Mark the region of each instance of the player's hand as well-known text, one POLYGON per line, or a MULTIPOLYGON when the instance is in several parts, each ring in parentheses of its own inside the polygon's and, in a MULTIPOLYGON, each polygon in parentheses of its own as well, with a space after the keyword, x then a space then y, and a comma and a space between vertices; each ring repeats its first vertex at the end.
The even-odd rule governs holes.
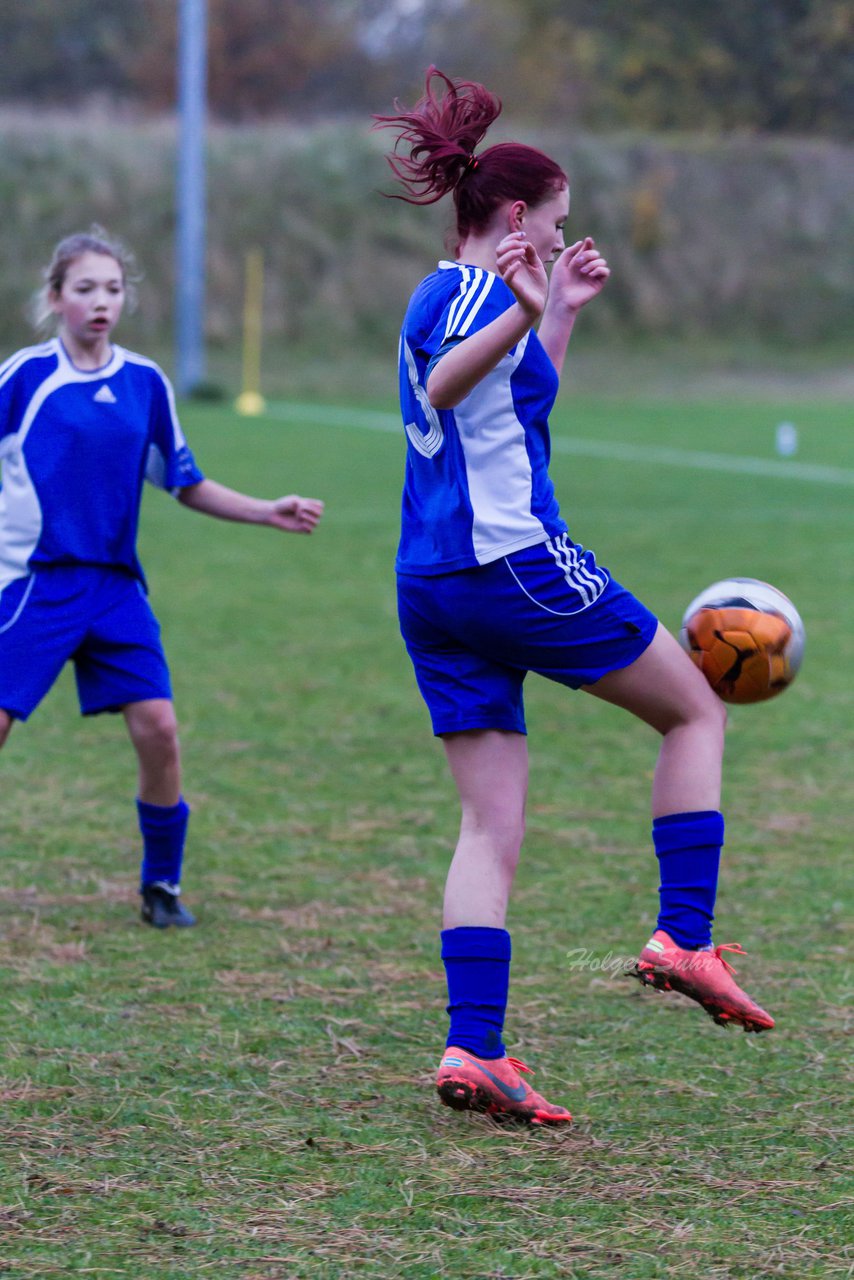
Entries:
POLYGON ((610 268, 591 237, 587 237, 567 247, 554 263, 551 275, 551 301, 560 303, 569 310, 577 311, 600 293, 610 276, 610 268))
POLYGON ((313 532, 323 514, 325 504, 322 500, 302 497, 298 495, 287 495, 271 501, 267 523, 280 530, 298 533, 309 534, 313 532))
POLYGON ((522 308, 533 321, 538 320, 544 309, 549 291, 549 281, 545 268, 534 247, 527 239, 524 231, 516 231, 509 234, 499 242, 496 252, 498 272, 511 290, 522 308))

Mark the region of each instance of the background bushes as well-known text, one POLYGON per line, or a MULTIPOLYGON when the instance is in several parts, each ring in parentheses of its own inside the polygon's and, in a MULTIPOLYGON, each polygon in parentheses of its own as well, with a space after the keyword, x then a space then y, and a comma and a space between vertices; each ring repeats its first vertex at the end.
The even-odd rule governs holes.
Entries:
MULTIPOLYGON (((568 235, 594 234, 614 268, 613 282, 585 321, 585 332, 618 336, 760 341, 799 348, 843 341, 851 336, 854 311, 854 168, 850 146, 825 140, 741 137, 567 137, 521 130, 514 134, 541 145, 567 167, 573 192, 568 235)), ((367 353, 395 342, 403 308, 414 281, 440 257, 450 218, 450 204, 417 210, 378 194, 394 190, 381 152, 389 140, 347 122, 298 127, 275 123, 214 127, 210 135, 207 330, 212 346, 231 347, 239 333, 245 248, 260 245, 266 257, 265 329, 268 347, 328 348, 330 342, 367 353)), ((97 219, 131 243, 144 274, 139 312, 123 339, 166 351, 171 341, 174 277, 174 125, 168 120, 136 122, 93 115, 33 115, 9 109, 2 118, 0 190, 0 337, 6 350, 30 340, 22 310, 56 239, 97 219)))

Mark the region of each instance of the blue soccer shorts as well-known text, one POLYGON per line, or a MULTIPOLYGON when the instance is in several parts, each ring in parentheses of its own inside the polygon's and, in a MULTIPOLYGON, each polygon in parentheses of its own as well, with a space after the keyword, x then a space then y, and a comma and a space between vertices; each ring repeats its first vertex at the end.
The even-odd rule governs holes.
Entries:
POLYGON ((523 682, 529 670, 575 689, 593 684, 607 673, 631 665, 649 645, 659 625, 655 616, 596 562, 594 556, 563 535, 479 567, 437 576, 398 575, 398 600, 401 631, 414 667, 419 688, 429 709, 435 734, 490 728, 525 733, 523 682))
POLYGON ((67 660, 74 663, 80 708, 84 715, 117 710, 129 703, 172 697, 169 673, 160 639, 160 627, 139 580, 119 571, 95 566, 50 566, 13 582, 0 594, 0 707, 15 719, 26 720, 54 684, 67 660))

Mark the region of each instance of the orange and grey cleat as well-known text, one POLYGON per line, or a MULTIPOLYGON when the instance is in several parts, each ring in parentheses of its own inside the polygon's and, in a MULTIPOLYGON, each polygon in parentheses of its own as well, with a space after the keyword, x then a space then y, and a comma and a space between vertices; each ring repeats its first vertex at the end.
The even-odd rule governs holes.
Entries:
POLYGON ((642 951, 630 975, 659 990, 679 992, 698 1002, 717 1024, 725 1026, 732 1024, 741 1025, 745 1031, 757 1033, 775 1027, 774 1019, 751 999, 736 983, 732 976, 736 971, 721 954, 724 950, 739 955, 746 955, 739 944, 724 944, 705 950, 690 950, 679 947, 666 932, 657 929, 642 951))
POLYGON ((571 1113, 562 1107, 549 1103, 522 1079, 520 1073, 531 1073, 531 1069, 516 1058, 482 1059, 459 1047, 447 1047, 439 1067, 436 1084, 441 1102, 454 1109, 482 1112, 498 1118, 513 1118, 537 1125, 567 1123, 572 1121, 571 1113))

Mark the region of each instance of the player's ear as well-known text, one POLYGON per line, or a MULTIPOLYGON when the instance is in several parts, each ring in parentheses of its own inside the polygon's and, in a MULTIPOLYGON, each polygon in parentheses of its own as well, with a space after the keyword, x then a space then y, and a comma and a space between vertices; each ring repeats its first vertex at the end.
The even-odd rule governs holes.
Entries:
POLYGON ((512 232, 524 229, 525 217, 527 210, 527 203, 521 200, 513 201, 509 207, 508 214, 509 230, 512 232))

